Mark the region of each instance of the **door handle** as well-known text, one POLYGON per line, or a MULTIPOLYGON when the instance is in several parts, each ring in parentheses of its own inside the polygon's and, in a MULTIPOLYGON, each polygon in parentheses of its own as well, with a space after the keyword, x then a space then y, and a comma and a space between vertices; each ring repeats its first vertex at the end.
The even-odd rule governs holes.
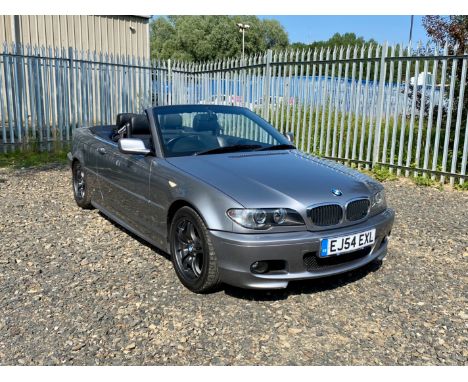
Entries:
POLYGON ((98 149, 98 152, 103 155, 107 153, 106 152, 105 148, 102 147, 98 149))

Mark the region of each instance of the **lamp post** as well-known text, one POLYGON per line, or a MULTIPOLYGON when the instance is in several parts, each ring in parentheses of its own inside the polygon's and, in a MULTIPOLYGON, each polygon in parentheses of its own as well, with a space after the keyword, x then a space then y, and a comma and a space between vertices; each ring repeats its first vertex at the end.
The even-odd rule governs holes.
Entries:
POLYGON ((413 15, 411 16, 410 25, 409 42, 410 46, 412 43, 413 27, 414 20, 414 16, 413 15))
POLYGON ((250 25, 242 23, 237 23, 237 25, 239 28, 239 32, 243 33, 242 34, 242 60, 244 60, 245 54, 245 31, 250 28, 250 25))

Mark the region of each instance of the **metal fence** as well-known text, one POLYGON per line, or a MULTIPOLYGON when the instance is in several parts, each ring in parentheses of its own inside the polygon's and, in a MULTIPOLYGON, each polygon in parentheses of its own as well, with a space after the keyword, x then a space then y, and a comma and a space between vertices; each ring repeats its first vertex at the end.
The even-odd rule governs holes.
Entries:
POLYGON ((2 143, 16 143, 36 141, 41 142, 59 140, 70 140, 73 128, 95 124, 112 124, 116 114, 122 111, 137 112, 152 104, 152 78, 153 68, 150 61, 128 56, 117 56, 87 52, 81 52, 71 49, 57 49, 16 45, 9 46, 5 44, 0 55, 0 139, 2 143))
POLYGON ((0 61, 0 99, 1 139, 5 142, 40 140, 69 139, 72 129, 78 126, 112 122, 117 112, 138 112, 151 105, 182 104, 220 104, 244 106, 257 112, 282 132, 294 131, 296 144, 301 150, 366 168, 378 165, 387 167, 393 172, 407 176, 423 176, 438 180, 463 183, 466 178, 468 146, 467 98, 465 94, 468 54, 449 47, 417 48, 385 45, 361 47, 339 47, 309 51, 268 52, 242 59, 231 59, 202 63, 173 62, 169 60, 145 61, 130 57, 116 57, 71 51, 5 46, 0 61))

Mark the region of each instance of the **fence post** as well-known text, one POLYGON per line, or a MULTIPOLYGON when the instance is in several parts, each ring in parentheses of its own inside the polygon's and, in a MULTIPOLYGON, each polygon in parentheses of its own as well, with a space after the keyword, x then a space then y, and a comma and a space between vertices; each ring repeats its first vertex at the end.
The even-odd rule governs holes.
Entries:
MULTIPOLYGON (((24 112, 24 93, 24 81, 23 68, 25 57, 23 49, 23 45, 17 42, 16 45, 16 68, 18 85, 17 94, 18 92, 19 110, 19 116, 18 114, 19 122, 17 126, 18 142, 23 142, 23 136, 25 141, 29 140, 28 139, 28 135, 27 122, 26 124, 23 122, 27 121, 27 114, 25 118, 24 112)), ((18 15, 14 18, 19 17, 18 15)))
POLYGON ((167 82, 168 100, 168 104, 171 105, 172 105, 172 64, 171 59, 168 59, 168 73, 167 82))
MULTIPOLYGON (((452 156, 451 170, 450 171, 452 174, 456 173, 456 166, 458 154, 459 141, 461 136, 460 134, 463 110, 465 89, 467 67, 468 61, 465 57, 462 64, 462 72, 459 90, 458 103, 457 116, 455 128, 455 136, 453 145, 452 156)), ((451 176, 450 183, 453 187, 455 178, 451 176)), ((468 52, 464 51, 464 56, 466 56, 468 52)), ((468 136, 468 131, 465 131, 465 135, 468 136)))
POLYGON ((379 85, 378 100, 376 118, 376 129, 374 137, 374 148, 373 153, 372 168, 376 165, 379 157, 380 139, 382 123, 382 117, 384 105, 384 92, 385 88, 386 68, 386 59, 388 47, 388 43, 386 41, 383 46, 380 63, 380 74, 379 85))
POLYGON ((71 117, 71 120, 72 130, 78 126, 76 126, 75 111, 74 90, 75 86, 74 81, 74 74, 75 72, 73 66, 73 48, 69 46, 68 50, 69 68, 70 94, 71 117))
POLYGON ((263 118, 268 121, 269 115, 269 105, 270 97, 269 95, 270 91, 271 69, 272 55, 272 51, 270 48, 267 52, 266 57, 263 86, 263 118))

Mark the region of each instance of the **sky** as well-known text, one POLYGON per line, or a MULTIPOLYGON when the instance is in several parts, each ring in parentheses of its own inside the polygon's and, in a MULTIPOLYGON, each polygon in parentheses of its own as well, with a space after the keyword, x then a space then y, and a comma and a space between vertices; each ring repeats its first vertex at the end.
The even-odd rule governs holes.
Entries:
MULTIPOLYGON (((409 40, 410 20, 410 16, 315 16, 258 16, 261 18, 270 18, 278 20, 285 28, 289 35, 290 42, 301 42, 308 43, 319 40, 327 40, 335 33, 339 33, 354 32, 357 36, 362 36, 366 39, 372 38, 381 43, 387 41, 391 44, 396 43, 407 43, 409 40)), ((413 42, 417 42, 420 40, 425 44, 428 40, 422 25, 422 16, 415 16, 413 28, 413 42)))

